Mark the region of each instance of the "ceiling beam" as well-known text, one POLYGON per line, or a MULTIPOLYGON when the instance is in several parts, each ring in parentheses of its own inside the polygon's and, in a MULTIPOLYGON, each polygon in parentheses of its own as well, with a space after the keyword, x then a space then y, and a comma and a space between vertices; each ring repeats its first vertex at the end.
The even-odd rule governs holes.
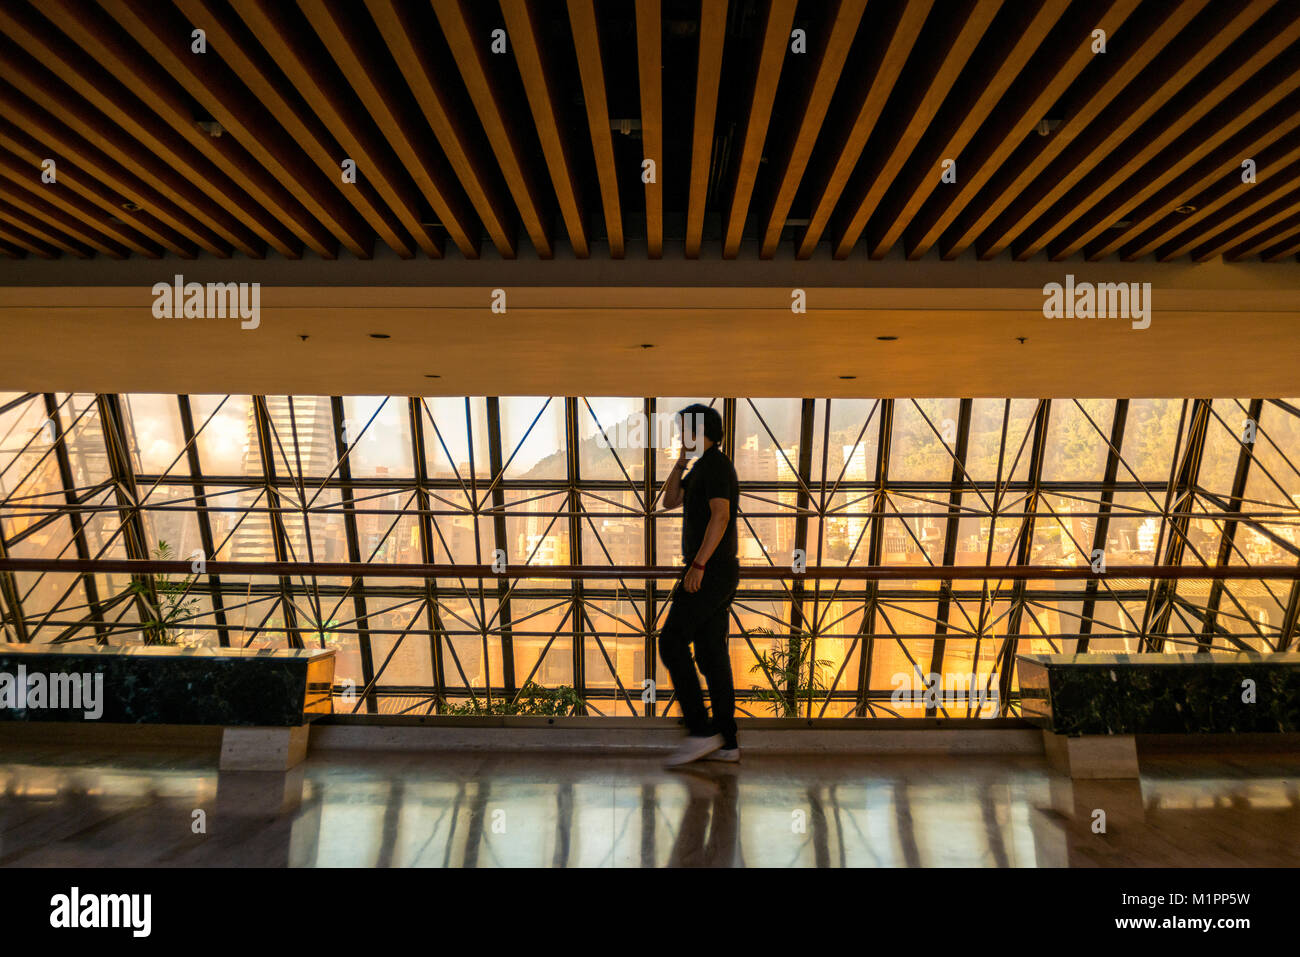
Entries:
POLYGON ((934 146, 906 167, 911 172, 894 187, 900 199, 875 211, 869 221, 868 250, 871 259, 881 259, 892 249, 934 190, 944 185, 937 174, 943 159, 957 159, 992 113, 995 107, 1069 9, 1069 0, 1043 0, 1036 4, 1016 7, 1024 19, 1023 28, 1008 34, 991 52, 988 60, 991 74, 973 81, 975 101, 960 108, 952 121, 951 132, 934 142, 934 146))
POLYGON ((1159 261, 1168 261, 1186 255, 1207 237, 1233 226, 1266 208, 1300 181, 1300 145, 1272 162, 1261 161, 1257 169, 1257 182, 1245 185, 1238 174, 1240 167, 1233 159, 1226 174, 1218 177, 1214 188, 1199 195, 1193 200, 1196 211, 1186 216, 1171 215, 1166 218, 1171 224, 1160 233, 1149 234, 1137 255, 1130 255, 1126 248, 1120 257, 1131 261, 1154 250, 1159 261), (1174 234, 1178 236, 1159 246, 1160 239, 1174 234))
MULTIPOLYGON (((698 259, 702 241, 703 225, 713 153, 714 133, 725 43, 728 0, 701 0, 696 86, 694 105, 690 175, 685 246, 685 256, 698 259)), ((862 4, 866 0, 852 0, 862 4)))
POLYGON ((844 190, 919 35, 933 4, 933 0, 915 0, 904 5, 898 18, 884 26, 889 35, 882 57, 861 100, 851 124, 843 134, 830 140, 839 145, 829 172, 813 200, 810 221, 797 245, 796 256, 801 259, 808 259, 817 247, 844 190))
MULTIPOLYGON (((979 0, 963 6, 953 5, 946 20, 948 45, 939 61, 921 82, 901 87, 906 98, 899 108, 905 118, 902 130, 876 131, 888 146, 871 159, 871 165, 863 177, 865 189, 855 206, 850 204, 851 210, 832 253, 836 259, 846 259, 875 211, 932 124, 942 103, 948 98, 960 75, 1001 8, 1001 0, 979 0), (965 12, 965 17, 959 23, 955 22, 965 12)), ((932 56, 939 57, 941 50, 933 49, 932 56)))
POLYGON ((124 225, 109 223, 106 209, 82 200, 72 189, 34 190, 37 183, 43 186, 52 184, 40 184, 38 168, 23 164, 15 157, 0 150, 0 177, 19 189, 31 191, 55 209, 67 214, 68 220, 93 225, 95 232, 105 237, 108 242, 152 259, 161 258, 161 248, 124 225))
POLYGON ((419 195, 409 177, 387 148, 378 139, 378 132, 340 80, 338 73, 316 50, 302 43, 285 7, 263 0, 230 0, 233 8, 345 153, 335 159, 341 185, 341 164, 345 158, 357 163, 358 179, 365 178, 418 247, 430 258, 442 258, 442 244, 421 221, 419 195))
MULTIPOLYGON (((157 219, 141 210, 127 210, 122 207, 123 198, 75 168, 60 171, 57 182, 65 189, 51 191, 49 198, 52 203, 84 216, 87 221, 101 224, 101 229, 130 248, 151 259, 160 258, 160 249, 165 249, 184 259, 193 259, 197 254, 197 247, 171 231, 157 219)), ((0 120, 0 174, 21 184, 39 182, 43 154, 31 139, 0 120)))
MULTIPOLYGON (((334 182, 340 179, 342 160, 345 154, 314 110, 300 108, 288 98, 276 71, 285 65, 276 63, 239 19, 211 0, 176 0, 177 7, 191 23, 200 24, 207 32, 209 42, 219 49, 225 61, 276 122, 282 126, 327 180, 334 182)), ((385 206, 366 175, 340 193, 361 216, 382 242, 404 259, 414 257, 415 246, 392 211, 385 206)), ((362 249, 370 238, 358 235, 362 249)))
POLYGON ((791 35, 797 4, 796 0, 770 0, 765 14, 760 51, 742 139, 739 152, 737 170, 724 235, 723 254, 725 258, 733 258, 738 254, 763 153, 783 66, 791 35))
MULTIPOLYGON (((1134 179, 1144 179, 1176 159, 1183 171, 1233 138, 1242 135, 1259 112, 1236 118, 1231 102, 1249 103, 1256 92, 1254 78, 1258 71, 1282 52, 1281 37, 1271 31, 1263 49, 1250 56, 1235 47, 1225 51, 1237 58, 1237 67, 1217 80, 1209 91, 1198 85, 1182 92, 1178 101, 1170 104, 1177 115, 1154 132, 1145 127, 1131 134, 1125 151, 1106 158, 1099 171, 1080 185, 1089 198, 1088 210, 1075 210, 1068 205, 1077 191, 1066 196, 1063 203, 1045 213, 1013 247, 1017 258, 1025 259, 1048 247, 1051 256, 1072 255, 1132 209, 1131 191, 1134 179), (1230 131, 1214 136, 1219 126, 1231 119, 1230 131), (1091 219, 1092 225, 1083 231, 1075 224, 1091 219)), ((1245 148, 1253 151, 1262 148, 1284 134, 1285 130, 1270 132, 1245 148)), ((1280 34, 1289 36, 1289 44, 1300 39, 1300 17, 1280 34)), ((1205 39, 1204 49, 1218 48, 1217 36, 1205 39)), ((1157 187, 1174 179, 1168 174, 1157 187)), ((1265 98, 1270 107, 1277 98, 1265 98)), ((1199 55, 1194 66, 1202 66, 1199 55)))
POLYGON ((333 185, 307 162, 303 153, 215 55, 217 51, 202 55, 192 54, 188 45, 176 41, 177 36, 189 37, 189 26, 179 15, 167 16, 164 7, 146 5, 139 0, 98 0, 124 31, 150 54, 186 92, 203 106, 246 152, 247 158, 236 153, 234 143, 224 143, 225 137, 211 137, 210 155, 219 162, 223 157, 232 175, 242 174, 246 189, 286 228, 306 246, 325 258, 335 258, 340 242, 361 259, 372 254, 363 222, 335 191, 333 185))
MULTIPOLYGON (((1187 62, 1159 57, 1204 8, 1207 0, 1190 0, 1167 8, 1166 16, 1145 35, 1133 37, 1132 23, 1125 35, 1129 42, 1099 55, 1117 58, 1108 70, 1090 70, 1072 92, 1060 125, 1047 136, 1031 137, 1027 149, 1036 150, 1026 161, 1002 168, 990 188, 994 195, 977 213, 970 208, 939 242, 945 259, 960 254, 974 242, 981 258, 994 258, 1102 160, 1130 143, 1139 126, 1184 87, 1191 75, 1187 62), (1138 76, 1145 76, 1149 66, 1160 69, 1149 96, 1123 98, 1122 93, 1138 76), (1078 148, 1077 142, 1085 137, 1086 147, 1078 148)), ((1206 65, 1248 26, 1252 18, 1240 14, 1218 32, 1212 31, 1192 59, 1198 67, 1206 65)))
POLYGON ((593 0, 568 0, 568 10, 585 103, 611 257, 621 260, 626 253, 617 172, 615 164, 603 64, 593 0))
MULTIPOLYGON (((662 258, 663 222, 662 181, 665 174, 663 156, 662 72, 662 24, 660 0, 635 0, 638 75, 641 110, 641 139, 643 150, 642 162, 650 159, 654 165, 653 181, 645 183, 647 242, 648 257, 652 259, 662 258)), ((644 182, 644 165, 641 176, 644 182)))
MULTIPOLYGON (((69 215, 36 193, 29 193, 16 184, 0 184, 0 198, 24 216, 33 217, 38 221, 54 224, 65 235, 75 242, 115 259, 126 259, 129 254, 127 247, 114 242, 87 226, 81 218, 69 215)), ((0 176, 5 175, 0 168, 0 176)), ((59 192, 53 189, 50 193, 59 192)))
MULTIPOLYGON (((74 132, 21 97, 12 88, 0 83, 0 107, 11 122, 21 125, 22 130, 40 143, 46 155, 91 175, 127 200, 145 210, 164 224, 209 253, 224 259, 231 257, 231 246, 202 221, 213 219, 206 215, 188 185, 179 183, 169 172, 152 165, 141 165, 131 152, 113 151, 121 163, 94 146, 92 142, 104 142, 103 137, 87 138, 74 132), (187 209, 193 209, 199 221, 190 220, 187 209)), ((9 148, 17 142, 0 136, 0 147, 9 148)), ((61 104, 60 115, 69 117, 69 104, 61 104)), ((118 212, 126 212, 118 200, 118 212)), ((39 169, 39 155, 34 164, 39 169)))
POLYGON ((58 258, 59 252, 56 248, 17 228, 0 221, 0 241, 44 259, 53 259, 58 258))
POLYGON ((1193 261, 1204 262, 1222 255, 1231 263, 1262 252, 1275 244, 1280 236, 1290 235, 1300 214, 1300 189, 1295 189, 1253 217, 1214 236, 1191 252, 1193 261))
MULTIPOLYGON (((1201 187, 1194 170, 1217 150, 1233 153, 1237 169, 1241 158, 1250 157, 1300 126, 1294 111, 1281 108, 1277 124, 1269 123, 1249 142, 1234 140, 1300 87, 1293 79, 1286 83, 1282 55, 1300 39, 1300 14, 1289 26, 1272 34, 1266 44, 1220 80, 1207 100, 1218 108, 1210 116, 1197 105, 1191 111, 1197 126, 1178 125, 1183 137, 1171 143, 1161 137, 1167 148, 1162 161, 1151 162, 1139 182, 1121 181, 1099 204, 1098 213, 1085 219, 1076 217, 1066 237, 1049 247, 1050 256, 1063 258, 1085 248, 1089 259, 1105 257, 1160 221, 1173 209, 1185 204, 1201 187), (1187 185, 1174 191, 1168 205, 1155 206, 1150 200, 1181 182, 1187 185), (1269 76, 1259 77, 1265 68, 1275 78, 1282 74, 1283 82, 1269 90, 1269 76), (1131 225, 1098 238, 1119 220, 1127 219, 1131 225), (1150 174, 1158 169, 1160 174, 1153 180, 1150 174)), ((1138 167, 1128 169, 1131 178, 1138 167)))
MULTIPOLYGON (((955 185, 934 193, 903 233, 904 248, 908 259, 919 259, 927 253, 968 205, 972 203, 1040 122, 1094 60, 1090 36, 1084 33, 1053 49, 1041 49, 1031 62, 1021 83, 1013 85, 988 124, 974 137, 962 159, 962 170, 955 185)), ((1138 7, 1141 0, 1104 0, 1096 5, 1101 12, 1094 14, 1090 8, 1087 20, 1074 22, 1090 24, 1112 38, 1138 7)))
POLYGON ((534 180, 534 172, 523 152, 513 125, 507 119, 506 110, 496 86, 490 78, 487 60, 490 38, 478 35, 472 27, 465 0, 431 0, 433 9, 515 203, 526 231, 538 253, 544 259, 552 258, 554 251, 543 203, 534 180))
POLYGON ((516 223, 499 189, 493 162, 477 145, 452 103, 436 59, 421 42, 421 34, 429 28, 415 19, 413 7, 384 0, 366 0, 368 8, 393 57, 497 252, 507 259, 516 256, 516 223))
POLYGON ((534 122, 572 248, 579 258, 588 258, 590 250, 581 199, 571 162, 569 148, 561 128, 556 88, 547 65, 546 41, 540 32, 538 10, 530 0, 500 0, 508 32, 514 43, 515 60, 531 110, 534 122))
POLYGON ((299 0, 298 6, 336 63, 345 79, 423 196, 428 202, 460 252, 470 260, 479 256, 479 225, 460 192, 458 183, 429 136, 420 135, 421 125, 403 123, 394 90, 389 87, 385 69, 364 43, 363 34, 353 29, 350 21, 360 14, 356 8, 340 6, 339 0, 299 0))
MULTIPOLYGON (((792 205, 803 179, 815 144, 820 133, 866 7, 866 0, 838 0, 829 18, 829 28, 824 42, 820 47, 816 66, 801 109, 798 129, 788 143, 784 157, 773 166, 780 169, 771 209, 760 245, 760 258, 774 257, 792 205)), ((718 61, 720 69, 721 55, 719 50, 718 61)))
MULTIPOLYGON (((0 30, 20 42, 26 52, 56 74, 88 104, 145 148, 141 153, 133 142, 115 135, 103 141, 133 152, 139 166, 137 172, 162 170, 179 174, 171 181, 184 186, 188 212, 206 224, 242 253, 260 258, 265 242, 277 244, 277 233, 284 249, 290 250, 294 239, 196 149, 187 145, 120 81, 131 72, 119 62, 111 69, 104 68, 95 57, 107 55, 97 43, 98 54, 88 56, 85 50, 34 14, 32 9, 12 5, 0 8, 0 30), (204 209, 216 202, 211 213, 204 209)), ((44 12, 59 18, 67 32, 78 33, 77 21, 69 16, 58 17, 61 7, 49 4, 44 12)), ((79 130, 93 139, 111 131, 94 117, 79 130)), ((165 176, 157 181, 165 188, 169 180, 165 176)), ((90 12, 83 5, 78 14, 85 16, 90 12)))
POLYGON ((38 219, 33 220, 24 210, 5 201, 2 193, 0 193, 0 221, 22 231, 52 248, 75 256, 80 259, 90 259, 94 253, 93 249, 85 244, 72 239, 38 219))

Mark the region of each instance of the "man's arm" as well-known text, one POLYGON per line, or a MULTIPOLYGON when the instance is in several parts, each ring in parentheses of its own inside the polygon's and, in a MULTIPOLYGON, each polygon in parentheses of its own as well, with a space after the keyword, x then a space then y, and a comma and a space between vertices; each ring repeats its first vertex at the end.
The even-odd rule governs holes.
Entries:
POLYGON ((730 517, 730 500, 725 498, 712 498, 709 500, 710 518, 700 548, 695 557, 694 562, 698 565, 706 564, 725 534, 730 517))
POLYGON ((669 509, 676 508, 682 504, 684 497, 681 480, 687 461, 684 451, 671 470, 663 487, 662 504, 664 508, 669 509))

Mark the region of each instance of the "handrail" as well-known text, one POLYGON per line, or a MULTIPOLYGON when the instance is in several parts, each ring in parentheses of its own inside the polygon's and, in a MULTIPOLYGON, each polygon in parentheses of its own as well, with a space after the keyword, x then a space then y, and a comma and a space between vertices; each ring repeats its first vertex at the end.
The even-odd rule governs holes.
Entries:
MULTIPOLYGON (((1226 565, 1204 566, 1176 565, 1111 565, 1099 573, 1090 566, 1045 566, 1023 565, 995 566, 904 566, 900 565, 808 566, 799 571, 786 567, 740 565, 740 578, 752 580, 1096 580, 1122 578, 1197 580, 1300 580, 1300 565, 1226 565)), ((607 565, 597 566, 545 565, 509 565, 502 572, 490 565, 287 562, 260 562, 205 560, 197 573, 212 575, 309 575, 329 577, 524 579, 608 579, 631 578, 675 579, 683 573, 683 566, 607 565)), ((0 572, 109 573, 192 575, 197 571, 189 560, 77 559, 0 558, 0 572)))

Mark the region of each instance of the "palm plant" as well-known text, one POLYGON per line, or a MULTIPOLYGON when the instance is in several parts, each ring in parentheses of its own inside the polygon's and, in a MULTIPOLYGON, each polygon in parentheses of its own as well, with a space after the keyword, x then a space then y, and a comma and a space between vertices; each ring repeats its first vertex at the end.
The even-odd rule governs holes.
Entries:
MULTIPOLYGON (((155 614, 141 624, 145 644, 174 646, 182 643, 184 636, 183 622, 198 611, 200 604, 198 596, 188 596, 189 588, 197 576, 191 575, 181 579, 173 579, 164 574, 153 575, 152 588, 141 578, 134 579, 128 589, 129 592, 142 598, 146 607, 155 614)), ((174 560, 174 554, 169 543, 161 539, 152 553, 157 561, 174 560)))
MULTIPOLYGON (((779 717, 797 717, 801 700, 810 700, 826 695, 828 688, 821 671, 834 666, 830 659, 813 659, 813 635, 801 630, 797 630, 781 637, 785 640, 758 654, 758 661, 749 669, 751 674, 758 673, 767 678, 769 683, 750 686, 754 700, 768 704, 779 717)), ((771 629, 755 629, 751 634, 778 638, 771 629)))

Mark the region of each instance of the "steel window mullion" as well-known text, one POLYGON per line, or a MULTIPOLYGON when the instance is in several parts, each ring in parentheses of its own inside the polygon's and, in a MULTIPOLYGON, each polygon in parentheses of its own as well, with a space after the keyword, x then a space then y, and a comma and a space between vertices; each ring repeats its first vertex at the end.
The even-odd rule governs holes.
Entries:
MULTIPOLYGON (((427 513, 429 505, 426 485, 428 480, 423 421, 425 406, 422 398, 412 396, 409 400, 409 414, 411 426, 411 437, 415 467, 417 500, 421 513, 418 518, 418 525, 422 560, 432 565, 436 558, 433 537, 434 517, 427 513)), ((445 631, 438 605, 438 591, 435 579, 428 577, 424 579, 426 601, 425 608, 430 635, 431 662, 438 703, 445 704, 445 678, 442 654, 442 642, 445 631)))
MULTIPOLYGON (((67 447, 67 437, 63 430, 57 399, 52 393, 44 393, 47 416, 54 424, 56 432, 55 446, 56 462, 64 492, 64 499, 72 532, 74 548, 79 558, 89 561, 90 555, 83 519, 73 506, 79 504, 74 488, 75 484, 67 447)), ((88 605, 93 617, 97 619, 101 617, 98 589, 93 574, 85 574, 82 578, 88 605)), ((94 629, 99 644, 105 643, 107 637, 101 622, 95 622, 94 629)))
MULTIPOLYGON (((963 497, 963 483, 967 476, 966 460, 973 406, 973 399, 960 399, 951 480, 942 564, 949 566, 954 565, 961 515, 960 509, 963 497)), ((938 602, 936 608, 935 639, 933 644, 929 673, 941 673, 944 664, 952 582, 946 580, 939 583, 938 602)), ((927 702, 926 717, 935 716, 935 704, 931 699, 927 702)))
MULTIPOLYGON (((340 489, 340 498, 344 520, 345 535, 350 563, 361 563, 360 549, 347 443, 344 439, 345 412, 342 397, 334 396, 330 400, 339 476, 343 483, 340 489)), ((365 697, 367 713, 378 713, 377 695, 374 689, 374 670, 372 646, 370 637, 366 590, 363 579, 354 577, 349 587, 353 595, 354 614, 357 621, 358 648, 361 661, 363 688, 371 689, 365 697)))
MULTIPOLYGON (((505 512, 505 499, 502 485, 505 463, 503 451, 500 417, 500 399, 497 395, 486 398, 489 453, 491 478, 489 492, 492 500, 495 547, 509 558, 508 535, 505 512)), ((498 609, 496 617, 499 622, 504 687, 512 699, 518 690, 515 685, 514 657, 510 594, 507 580, 500 576, 497 580, 498 609)), ((487 625, 485 620, 483 639, 485 685, 490 703, 491 676, 489 646, 486 633, 487 625)))
MULTIPOLYGON (((888 486, 889 465, 891 454, 894 399, 880 399, 877 406, 880 412, 875 484, 872 499, 872 514, 868 550, 868 564, 879 564, 883 541, 883 516, 888 486)), ((859 629, 862 645, 859 655, 859 681, 856 716, 865 717, 869 709, 868 694, 874 650, 874 636, 879 588, 878 582, 867 582, 862 622, 859 629)))
MULTIPOLYGON (((1116 401, 1106 464, 1104 472, 1098 519, 1094 534, 1093 551, 1105 549, 1108 541, 1109 522, 1115 491, 1115 481, 1121 459, 1129 405, 1129 399, 1120 399, 1116 401)), ((1076 652, 1083 653, 1087 651, 1093 623, 1093 617, 1098 591, 1098 581, 1089 579, 1086 589, 1086 597, 1082 606, 1080 630, 1085 636, 1077 641, 1076 652)))
MULTIPOLYGON (((1254 457, 1255 444, 1242 442, 1240 449, 1229 500, 1229 512, 1235 514, 1241 510, 1254 457)), ((1198 652, 1208 652, 1212 646, 1219 607, 1225 586, 1223 580, 1214 580, 1205 607, 1203 630, 1204 640, 1198 643, 1198 652)), ((1234 517, 1225 520, 1221 534, 1216 564, 1225 565, 1231 560, 1236 530, 1239 523, 1234 517)), ((1258 434, 1264 400, 1258 398, 1250 401, 1247 416, 1254 421, 1258 434)))

